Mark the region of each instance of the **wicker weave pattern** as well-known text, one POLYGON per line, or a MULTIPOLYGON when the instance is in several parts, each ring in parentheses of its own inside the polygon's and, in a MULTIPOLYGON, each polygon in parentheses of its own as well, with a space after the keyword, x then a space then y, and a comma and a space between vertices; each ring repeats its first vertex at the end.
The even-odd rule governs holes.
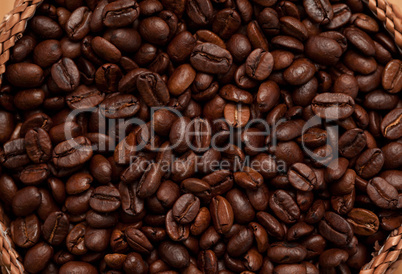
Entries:
MULTIPOLYGON (((28 21, 34 14, 38 5, 44 0, 16 0, 14 8, 9 14, 5 16, 4 20, 0 25, 0 86, 2 82, 1 76, 6 71, 6 63, 10 57, 10 50, 22 36, 28 21)), ((365 265, 359 274, 376 274, 385 273, 389 266, 396 261, 402 256, 402 226, 391 233, 383 246, 374 257, 371 262, 365 265)), ((395 38, 396 43, 402 53, 402 4, 390 3, 397 0, 363 0, 374 14, 383 22, 385 27, 395 38)), ((9 273, 16 274, 25 272, 19 256, 15 250, 9 234, 9 221, 0 203, 0 268, 2 273, 9 273)))
POLYGON ((397 1, 377 0, 362 0, 366 2, 371 11, 376 15, 379 20, 383 22, 385 27, 394 37, 395 41, 401 52, 402 52, 402 3, 397 1))
POLYGON ((398 260, 399 257, 402 253, 402 226, 392 231, 385 243, 378 252, 375 256, 370 263, 366 264, 360 272, 360 274, 379 274, 384 273, 388 269, 391 264, 398 260))
POLYGON ((18 254, 15 250, 10 236, 8 232, 9 232, 9 222, 8 218, 5 214, 2 207, 0 205, 0 269, 3 274, 8 273, 16 274, 19 273, 24 273, 24 269, 18 254))
MULTIPOLYGON (((22 36, 27 24, 27 22, 34 14, 38 5, 44 1, 42 0, 16 0, 14 8, 12 12, 5 16, 4 21, 0 25, 0 75, 4 74, 6 67, 6 63, 10 57, 10 50, 15 44, 22 36)), ((0 86, 1 84, 1 76, 0 78, 0 86)))

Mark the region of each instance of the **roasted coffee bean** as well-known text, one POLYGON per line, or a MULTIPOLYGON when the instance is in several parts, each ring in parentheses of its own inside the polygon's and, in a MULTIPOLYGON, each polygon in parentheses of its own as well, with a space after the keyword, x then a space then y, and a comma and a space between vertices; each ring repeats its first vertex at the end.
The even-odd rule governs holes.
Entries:
POLYGON ((271 195, 269 202, 270 207, 279 219, 288 224, 296 222, 300 217, 300 210, 298 206, 294 200, 286 191, 282 190, 277 190, 271 195))
POLYGON ((70 40, 75 41, 79 41, 81 40, 89 33, 90 29, 90 22, 92 14, 88 7, 80 7, 73 12, 66 23, 65 28, 65 29, 70 40))
POLYGON ((355 234, 366 236, 368 236, 372 235, 378 231, 379 227, 379 220, 377 216, 372 212, 368 210, 361 208, 353 208, 348 214, 348 216, 347 221, 351 224, 355 234))
POLYGON ((46 241, 47 241, 52 245, 58 245, 62 243, 66 237, 69 231, 69 223, 70 225, 68 218, 64 213, 60 212, 53 212, 47 217, 42 229, 43 229, 43 235, 46 241))
POLYGON ((234 215, 232 207, 230 204, 224 197, 220 196, 213 197, 210 206, 210 210, 213 223, 216 230, 219 233, 225 234, 226 233, 230 230, 233 224, 234 219, 234 215))
POLYGON ((40 205, 41 201, 41 195, 37 187, 32 186, 28 186, 28 187, 23 188, 16 192, 12 201, 12 208, 14 213, 18 216, 26 216, 37 210, 40 205))
POLYGON ((90 141, 85 137, 81 136, 58 144, 53 151, 53 162, 57 167, 64 168, 73 168, 82 164, 86 162, 91 158, 93 153, 90 141))
POLYGON ((13 85, 17 87, 24 88, 31 88, 36 87, 41 85, 44 79, 44 73, 42 69, 37 65, 29 63, 18 63, 7 66, 6 74, 7 80, 13 85), (24 77, 21 76, 24 75, 24 77))
POLYGON ((402 90, 402 86, 401 61, 399 60, 394 59, 388 63, 384 69, 382 76, 382 85, 384 89, 393 94, 396 93, 400 92, 402 90))
POLYGON ((226 73, 230 68, 232 64, 233 60, 232 56, 231 56, 230 52, 214 44, 210 43, 202 43, 194 47, 193 51, 190 58, 190 62, 195 69, 202 72, 214 74, 226 73))
POLYGON ((355 167, 356 173, 360 176, 365 179, 372 177, 378 173, 381 169, 384 163, 384 156, 381 150, 377 148, 372 148, 374 149, 368 149, 362 153, 360 155, 356 161, 356 165, 355 167))
POLYGON ((276 263, 297 263, 303 261, 307 254, 307 253, 306 249, 302 246, 296 243, 277 242, 277 243, 272 244, 270 248, 268 250, 267 256, 268 256, 270 260, 276 263))
POLYGON ((394 186, 389 183, 380 177, 376 177, 369 181, 367 188, 367 193, 370 198, 373 202, 375 204, 381 208, 392 209, 396 207, 398 203, 397 200, 397 191, 394 186))
POLYGON ((307 83, 314 75, 316 71, 316 70, 313 64, 308 59, 304 58, 301 58, 294 61, 283 73, 283 77, 285 81, 292 85, 301 85, 307 83))
POLYGON ((76 271, 84 273, 93 274, 97 273, 97 271, 95 267, 89 263, 78 261, 71 261, 62 265, 62 266, 59 270, 60 273, 65 274, 69 273, 73 271, 76 271))
POLYGON ((310 18, 312 20, 316 23, 318 23, 324 25, 328 24, 333 19, 334 13, 331 5, 329 1, 327 0, 314 1, 308 0, 304 0, 303 5, 307 14, 310 18))
POLYGON ((333 39, 322 36, 313 36, 308 39, 305 46, 306 55, 314 61, 320 64, 327 65, 335 65, 339 60, 343 52, 341 47, 337 41, 333 39))
POLYGON ((352 158, 358 155, 365 147, 367 142, 366 140, 366 136, 363 131, 363 130, 357 128, 355 129, 351 129, 345 132, 340 138, 338 143, 339 147, 339 151, 341 155, 347 158, 352 158))
POLYGON ((333 212, 326 212, 324 216, 323 220, 320 221, 319 226, 319 231, 322 236, 328 240, 332 242, 338 246, 344 246, 348 244, 352 240, 353 232, 351 225, 341 216, 333 212))
POLYGON ((134 116, 138 112, 140 107, 138 99, 134 96, 129 94, 122 94, 111 97, 105 99, 100 106, 101 113, 107 118, 113 119, 126 118, 134 116))
POLYGON ((125 233, 127 240, 128 243, 132 249, 143 254, 148 254, 154 249, 152 245, 144 234, 138 229, 134 227, 130 226, 126 228, 125 233))
POLYGON ((178 198, 177 200, 173 206, 173 216, 176 221, 181 224, 188 224, 192 222, 195 218, 198 213, 200 206, 200 199, 192 194, 185 194, 178 198))
POLYGON ((396 108, 387 114, 384 118, 381 123, 381 131, 384 137, 388 139, 394 140, 400 138, 402 135, 401 125, 402 125, 401 121, 402 117, 402 109, 400 108, 396 108))
POLYGON ((53 80, 57 87, 63 91, 68 92, 74 91, 79 85, 80 77, 79 71, 74 61, 68 58, 62 58, 61 60, 53 65, 51 69, 51 75, 53 80))
POLYGON ((158 252, 160 258, 170 266, 176 268, 183 268, 189 265, 190 261, 190 256, 186 248, 182 245, 181 244, 167 241, 165 241, 159 245, 158 252))
POLYGON ((150 72, 148 73, 142 73, 138 76, 137 81, 137 87, 140 94, 147 105, 151 107, 154 106, 161 106, 165 105, 169 102, 170 98, 169 92, 166 85, 162 79, 159 74, 150 72))
POLYGON ((11 231, 11 236, 14 243, 18 246, 24 248, 28 248, 34 246, 39 240, 41 233, 41 229, 40 222, 36 215, 32 214, 25 217, 18 218, 12 222, 10 227, 11 231))
POLYGON ((306 165, 301 163, 296 163, 289 168, 288 175, 289 182, 293 185, 292 186, 299 190, 304 191, 310 191, 314 189, 317 184, 317 181, 316 176, 313 170, 306 165))
POLYGON ((318 95, 313 99, 312 104, 312 109, 316 115, 317 115, 321 118, 328 119, 344 119, 353 114, 354 108, 355 103, 353 99, 349 96, 345 94, 333 93, 334 94, 327 93, 323 93, 318 95))
POLYGON ((40 242, 34 246, 29 249, 25 255, 24 258, 23 264, 25 269, 31 273, 38 273, 42 271, 47 265, 50 261, 53 256, 53 251, 54 253, 53 247, 48 244, 44 242, 40 242))
POLYGON ((265 51, 261 49, 257 49, 253 51, 252 51, 248 57, 247 56, 246 65, 246 72, 248 76, 256 80, 257 80, 261 81, 265 79, 271 74, 273 67, 274 63, 274 59, 271 53, 265 51))
POLYGON ((102 17, 102 21, 105 26, 114 28, 123 27, 129 25, 135 21, 138 17, 140 13, 140 9, 138 3, 126 0, 120 0, 107 4, 103 10, 102 17))
POLYGON ((50 138, 48 134, 44 129, 40 128, 34 128, 36 129, 31 129, 26 133, 25 138, 25 145, 28 157, 35 163, 42 163, 47 161, 51 158, 51 154, 52 146, 50 138))
POLYGON ((118 209, 119 208, 121 204, 120 199, 120 194, 118 190, 114 187, 106 186, 100 186, 95 189, 93 193, 89 202, 92 209, 96 211, 106 213, 111 212, 118 209))

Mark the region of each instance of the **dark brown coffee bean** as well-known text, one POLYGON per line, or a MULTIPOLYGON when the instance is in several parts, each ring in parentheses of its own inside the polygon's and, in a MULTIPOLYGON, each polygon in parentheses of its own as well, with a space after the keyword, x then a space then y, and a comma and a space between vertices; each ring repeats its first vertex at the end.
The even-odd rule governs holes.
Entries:
POLYGON ((318 23, 324 25, 328 24, 333 19, 334 13, 331 5, 329 1, 325 0, 315 1, 308 0, 304 0, 303 5, 307 14, 310 18, 312 20, 316 23, 318 23))
POLYGON ((176 268, 183 268, 189 265, 190 261, 190 256, 186 248, 182 245, 181 244, 167 241, 160 243, 158 250, 158 253, 161 259, 165 262, 170 266, 176 268))
POLYGON ((306 249, 302 246, 296 243, 276 242, 278 243, 273 243, 269 249, 268 250, 267 256, 268 256, 270 260, 276 263, 295 263, 303 261, 307 254, 307 253, 306 249))
POLYGON ((283 72, 283 76, 284 78, 289 84, 294 85, 301 85, 307 83, 314 75, 316 71, 315 67, 314 66, 308 59, 304 58, 301 58, 296 60, 283 72))
POLYGON ((343 52, 341 47, 337 41, 333 39, 322 36, 313 36, 307 40, 305 47, 306 52, 306 56, 310 58, 314 61, 320 64, 327 65, 335 65, 339 60, 343 52))
POLYGON ((277 190, 271 195, 269 202, 270 207, 277 217, 284 222, 289 224, 297 221, 300 217, 300 210, 293 198, 284 190, 277 190))
POLYGON ((7 66, 6 75, 8 81, 13 85, 17 87, 26 88, 32 88, 41 85, 44 79, 44 73, 42 69, 37 65, 29 63, 18 63, 7 66), (24 75, 24 77, 21 76, 24 75))
POLYGON ((64 168, 72 168, 80 165, 86 162, 91 158, 93 153, 90 141, 85 137, 80 136, 58 144, 53 151, 53 162, 57 167, 64 168))
POLYGON ((144 254, 148 254, 154 249, 152 245, 144 234, 138 229, 132 226, 130 226, 126 228, 125 233, 127 240, 128 243, 133 250, 140 253, 144 254))
POLYGON ((232 207, 230 204, 224 197, 220 196, 213 197, 210 206, 210 211, 214 226, 217 232, 223 234, 227 233, 231 228, 233 224, 234 219, 234 215, 232 207))
POLYGON ((110 212, 117 210, 119 208, 121 204, 120 199, 120 194, 118 190, 114 187, 104 186, 100 186, 95 189, 93 193, 89 202, 91 208, 99 212, 107 213, 110 212))
POLYGON ((132 24, 138 17, 140 13, 139 6, 137 2, 133 2, 126 0, 120 0, 107 4, 103 10, 102 17, 103 24, 107 27, 115 28, 122 27, 132 24))
POLYGON ((64 213, 60 212, 52 212, 47 218, 43 226, 43 235, 46 240, 47 241, 52 245, 58 245, 62 243, 66 237, 68 233, 69 229, 69 221, 67 217, 64 213))
POLYGON ((173 206, 173 216, 175 220, 181 224, 188 224, 192 222, 196 217, 198 213, 200 206, 200 199, 192 194, 184 194, 178 199, 177 200, 173 206))
POLYGON ((356 162, 356 166, 355 167, 356 173, 363 178, 367 179, 372 177, 378 173, 381 169, 384 163, 384 156, 381 150, 377 148, 372 148, 374 149, 368 149, 361 154, 360 155, 356 162))
POLYGON ((339 147, 339 151, 341 155, 347 158, 352 158, 358 155, 365 147, 367 142, 366 140, 366 136, 363 131, 363 130, 356 128, 357 129, 352 129, 345 132, 340 138, 338 143, 339 147))
POLYGON ((32 214, 25 217, 15 219, 11 224, 10 228, 11 230, 11 236, 14 243, 18 246, 24 248, 28 248, 34 246, 39 240, 41 233, 41 229, 40 222, 36 215, 32 214))
POLYGON ((53 247, 48 244, 44 242, 40 242, 34 246, 29 249, 26 254, 25 254, 23 263, 25 270, 30 272, 31 273, 38 273, 45 269, 45 268, 50 261, 53 256, 53 247))
POLYGON ((328 93, 323 93, 318 95, 313 99, 312 104, 312 109, 316 115, 322 118, 327 119, 344 119, 353 114, 354 108, 355 103, 353 99, 349 96, 345 94, 340 94, 336 93, 332 94, 328 93))
POLYGON ((165 83, 162 79, 159 74, 150 72, 148 73, 143 73, 138 76, 137 81, 137 87, 140 94, 143 99, 147 105, 151 107, 154 106, 162 106, 168 103, 170 99, 169 92, 165 83))
POLYGON ((65 92, 69 92, 73 91, 77 88, 79 84, 80 76, 79 71, 73 60, 67 58, 63 58, 52 66, 51 71, 52 78, 58 88, 65 92))
POLYGON ((92 14, 92 12, 86 7, 80 7, 73 12, 66 23, 66 24, 65 28, 68 36, 72 41, 79 41, 81 40, 89 33, 90 29, 90 22, 92 14))
POLYGON ((367 186, 367 193, 371 200, 375 204, 381 208, 390 209, 394 209, 397 205, 397 191, 394 186, 389 183, 380 177, 376 177, 370 180, 367 186))
POLYGON ((138 112, 140 107, 138 99, 134 96, 130 94, 123 94, 114 96, 105 99, 100 106, 101 113, 107 118, 113 119, 124 118, 132 117, 138 112))
POLYGON ((377 216, 377 215, 370 211, 362 208, 353 208, 348 214, 348 216, 347 221, 351 224, 355 234, 367 236, 369 236, 373 234, 378 231, 379 227, 379 220, 377 216))
POLYGON ((344 246, 348 244, 351 240, 353 235, 353 231, 351 226, 344 218, 337 214, 332 212, 325 212, 324 219, 320 221, 319 226, 319 231, 322 236, 328 240, 339 246, 344 246))
POLYGON ((202 72, 214 74, 226 73, 228 71, 232 64, 233 59, 230 52, 214 44, 210 43, 202 43, 194 47, 193 51, 190 58, 190 62, 195 69, 202 72))
POLYGON ((317 184, 317 181, 316 176, 313 170, 306 165, 301 163, 296 163, 289 168, 288 175, 289 182, 293 185, 292 186, 299 190, 304 191, 310 191, 314 189, 317 184))
POLYGON ((382 76, 382 86, 383 86, 385 90, 392 94, 397 93, 402 90, 402 80, 401 67, 402 65, 400 60, 395 59, 387 63, 386 67, 384 69, 382 76))
POLYGON ((402 109, 400 108, 396 108, 387 114, 384 118, 381 123, 381 131, 384 137, 388 139, 394 140, 400 138, 402 135, 401 125, 402 113, 402 109))
POLYGON ((62 266, 59 270, 60 273, 65 274, 75 271, 82 273, 94 274, 98 273, 95 267, 92 265, 88 263, 79 261, 71 261, 62 265, 62 266))

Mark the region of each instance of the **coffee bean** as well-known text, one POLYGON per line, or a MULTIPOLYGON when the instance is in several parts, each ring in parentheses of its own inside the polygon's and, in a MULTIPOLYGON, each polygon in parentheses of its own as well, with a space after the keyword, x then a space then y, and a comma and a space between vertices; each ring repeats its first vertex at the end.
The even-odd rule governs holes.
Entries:
POLYGON ((337 94, 323 93, 318 95, 313 99, 312 104, 312 109, 316 115, 322 118, 329 119, 344 119, 352 115, 354 108, 355 103, 353 99, 349 96, 344 94, 337 94))
POLYGON ((401 108, 397 108, 388 113, 384 118, 381 123, 381 131, 384 137, 388 139, 394 140, 400 138, 402 135, 401 126, 402 110, 401 108))
POLYGON ((67 217, 64 213, 60 212, 52 212, 47 218, 43 226, 43 235, 46 240, 47 241, 52 245, 58 245, 62 243, 66 237, 68 233, 69 229, 69 221, 67 217))
POLYGON ((65 28, 68 36, 72 41, 79 41, 81 40, 89 33, 90 29, 90 23, 92 12, 86 7, 80 7, 73 12, 66 23, 66 24, 65 28))
POLYGON ((85 137, 81 136, 58 144, 53 151, 53 163, 57 166, 63 168, 72 168, 84 163, 90 159, 93 153, 92 149, 90 145, 90 141, 85 137))
POLYGON ((190 62, 195 69, 202 72, 214 74, 225 73, 227 72, 232 64, 233 59, 230 53, 226 50, 214 44, 210 43, 202 43, 194 47, 193 51, 190 58, 190 62))
POLYGON ((131 248, 137 252, 143 253, 144 254, 148 254, 154 249, 152 245, 147 238, 140 230, 130 226, 125 230, 125 236, 126 234, 127 241, 131 248))
POLYGON ((59 89, 66 92, 70 92, 75 90, 79 86, 80 75, 78 69, 73 60, 67 58, 63 58, 52 66, 51 71, 52 78, 59 89))
POLYGON ((151 107, 154 106, 162 106, 168 103, 170 98, 168 89, 166 85, 162 79, 159 74, 148 72, 150 73, 143 73, 138 76, 137 81, 137 87, 140 94, 147 105, 151 107))
POLYGON ((299 190, 304 191, 310 191, 317 185, 317 181, 315 173, 307 165, 300 163, 296 163, 289 168, 288 175, 289 182, 293 185, 292 186, 299 190))
POLYGON ((359 235, 369 236, 374 234, 374 233, 378 231, 379 227, 379 220, 377 216, 372 212, 368 210, 361 208, 354 208, 348 213, 348 217, 347 220, 352 226, 355 233, 359 235))
POLYGON ((316 1, 306 0, 304 2, 303 0, 303 5, 307 14, 310 18, 312 20, 316 23, 318 23, 324 25, 328 24, 333 19, 334 13, 331 5, 329 1, 325 0, 316 1))
POLYGON ((372 177, 378 173, 381 169, 384 163, 384 157, 382 151, 379 149, 372 148, 374 149, 368 149, 361 154, 360 155, 356 162, 356 167, 355 165, 356 173, 361 177, 366 179, 372 177))
POLYGON ((25 255, 23 263, 25 269, 30 272, 33 273, 38 273, 44 269, 49 262, 53 256, 53 251, 54 253, 52 246, 44 242, 40 242, 34 246, 29 249, 25 255))
POLYGON ((119 208, 121 203, 120 200, 120 194, 118 190, 114 187, 104 186, 100 186, 95 189, 93 193, 89 202, 92 209, 97 210, 95 211, 106 213, 111 212, 118 209, 119 208))
POLYGON ((396 207, 398 202, 397 201, 397 191, 394 186, 389 183, 380 177, 376 177, 369 181, 367 188, 367 193, 370 198, 375 204, 381 208, 392 209, 396 207))
POLYGON ((198 213, 200 206, 200 199, 192 194, 185 194, 178 198, 177 200, 173 206, 173 216, 175 220, 181 224, 188 224, 192 222, 195 218, 198 213))
POLYGON ((6 76, 8 81, 13 85, 17 87, 26 88, 31 88, 36 87, 41 85, 44 79, 44 73, 42 69, 37 65, 29 63, 17 63, 11 65, 7 67, 6 76), (20 76, 24 75, 24 77, 20 76))
POLYGON ((126 0, 120 0, 115 2, 107 4, 103 10, 102 17, 103 25, 114 28, 123 27, 129 25, 135 21, 138 17, 140 13, 139 6, 137 2, 133 2, 126 0))
POLYGON ((22 218, 18 218, 12 222, 10 227, 11 231, 11 236, 14 243, 18 246, 24 248, 29 248, 33 246, 38 243, 41 233, 40 222, 36 215, 32 214, 22 218))
POLYGON ((224 197, 220 196, 213 197, 210 206, 210 210, 215 229, 220 233, 226 233, 229 231, 233 224, 234 219, 233 210, 230 204, 224 197))
POLYGON ((301 85, 307 83, 314 75, 316 71, 315 67, 314 66, 308 59, 304 58, 301 58, 296 60, 283 72, 283 76, 284 78, 289 84, 294 85, 301 85))
POLYGON ((401 64, 400 60, 395 59, 387 63, 386 67, 384 69, 382 76, 382 84, 384 88, 384 89, 393 94, 399 92, 402 88, 401 68, 401 64))

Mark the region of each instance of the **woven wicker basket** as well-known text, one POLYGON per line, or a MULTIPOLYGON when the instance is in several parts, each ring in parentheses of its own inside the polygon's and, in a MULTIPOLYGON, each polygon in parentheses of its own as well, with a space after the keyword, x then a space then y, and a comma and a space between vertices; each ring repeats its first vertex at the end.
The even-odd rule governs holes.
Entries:
MULTIPOLYGON (((9 59, 10 55, 10 50, 22 36, 28 21, 35 13, 37 6, 41 4, 44 0, 15 0, 14 9, 5 16, 0 26, 0 86, 2 80, 1 75, 6 71, 6 63, 9 59)), ((390 233, 383 246, 373 255, 373 259, 361 269, 360 274, 378 274, 385 273, 402 274, 402 226, 390 233)), ((402 0, 362 0, 380 21, 382 21, 385 27, 394 38, 397 45, 402 54, 402 0)), ((2 273, 25 273, 19 254, 15 250, 9 231, 9 221, 0 203, 0 268, 2 273)), ((1 1, 13 1, 11 0, 0 0, 1 1)))

